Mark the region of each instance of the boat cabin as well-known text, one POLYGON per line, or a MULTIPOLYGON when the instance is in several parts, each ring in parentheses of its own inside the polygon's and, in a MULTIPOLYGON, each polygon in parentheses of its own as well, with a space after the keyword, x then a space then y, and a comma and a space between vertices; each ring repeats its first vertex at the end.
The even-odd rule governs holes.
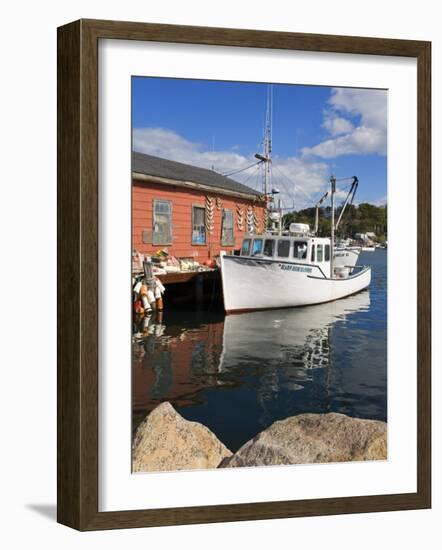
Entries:
POLYGON ((304 236, 265 235, 247 237, 243 239, 240 256, 245 257, 298 264, 314 265, 320 267, 322 272, 326 277, 330 277, 330 238, 324 238, 304 236))

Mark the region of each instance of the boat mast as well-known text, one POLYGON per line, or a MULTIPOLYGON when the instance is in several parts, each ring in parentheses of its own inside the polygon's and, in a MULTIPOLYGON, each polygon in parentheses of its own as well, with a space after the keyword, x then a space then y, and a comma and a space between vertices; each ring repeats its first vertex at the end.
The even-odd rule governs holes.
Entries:
POLYGON ((267 195, 268 191, 269 178, 270 174, 271 155, 272 149, 272 121, 273 99, 273 89, 271 85, 268 86, 267 98, 266 119, 265 128, 263 148, 263 154, 265 158, 264 183, 264 194, 267 195))
POLYGON ((330 277, 334 279, 334 252, 335 230, 335 203, 334 199, 336 188, 336 178, 333 176, 331 176, 330 181, 331 203, 331 236, 330 249, 331 247, 330 256, 330 277))
MULTIPOLYGON (((256 153, 255 157, 263 163, 264 172, 263 173, 263 192, 267 204, 268 200, 268 191, 270 179, 271 156, 272 150, 272 121, 273 99, 273 86, 269 83, 267 93, 267 98, 266 115, 263 140, 263 147, 262 154, 256 153)), ((279 222, 279 232, 281 232, 281 219, 279 222)))
POLYGON ((351 186, 344 203, 341 210, 340 214, 336 223, 335 229, 337 230, 346 208, 349 203, 352 204, 354 199, 354 198, 359 182, 358 178, 355 176, 353 176, 353 180, 351 186))
POLYGON ((315 207, 315 220, 314 233, 317 237, 319 226, 319 208, 330 192, 328 190, 320 199, 316 204, 315 207))

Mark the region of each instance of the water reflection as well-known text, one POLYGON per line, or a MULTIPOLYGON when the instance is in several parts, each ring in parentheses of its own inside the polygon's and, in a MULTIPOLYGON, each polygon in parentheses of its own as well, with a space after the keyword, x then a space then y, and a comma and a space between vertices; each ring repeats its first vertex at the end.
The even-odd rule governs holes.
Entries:
MULTIPOLYGON (((304 389, 306 381, 311 381, 315 369, 329 369, 331 348, 330 339, 333 322, 344 320, 354 312, 368 310, 370 303, 370 291, 365 291, 346 299, 321 305, 302 308, 256 312, 225 317, 222 313, 184 312, 166 314, 165 319, 143 319, 134 336, 133 355, 133 405, 136 422, 163 400, 169 400, 177 409, 204 405, 207 400, 206 390, 226 388, 232 390, 229 396, 231 400, 251 398, 246 390, 251 390, 256 401, 254 407, 258 424, 263 426, 272 422, 274 413, 272 405, 282 391, 287 395, 304 389)), ((246 410, 248 406, 245 401, 241 406, 246 410)))

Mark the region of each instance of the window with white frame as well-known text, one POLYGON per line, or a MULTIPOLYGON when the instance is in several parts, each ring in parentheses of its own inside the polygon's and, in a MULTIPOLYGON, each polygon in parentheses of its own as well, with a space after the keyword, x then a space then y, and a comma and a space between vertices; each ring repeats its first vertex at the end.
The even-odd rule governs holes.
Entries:
POLYGON ((226 246, 232 246, 235 244, 234 233, 234 219, 233 210, 223 209, 222 219, 221 238, 221 245, 226 246))
POLYGON ((206 219, 205 208, 200 206, 192 206, 192 245, 202 245, 206 244, 206 219))
POLYGON ((168 245, 172 243, 172 211, 171 202, 166 200, 159 200, 155 199, 153 202, 153 221, 152 244, 157 245, 168 245))

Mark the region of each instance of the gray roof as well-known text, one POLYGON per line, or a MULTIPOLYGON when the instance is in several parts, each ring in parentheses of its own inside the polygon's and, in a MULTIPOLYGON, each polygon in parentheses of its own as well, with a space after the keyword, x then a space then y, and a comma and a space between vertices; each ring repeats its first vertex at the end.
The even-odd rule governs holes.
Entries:
POLYGON ((224 176, 211 170, 144 154, 137 152, 132 152, 132 172, 174 180, 183 181, 206 185, 210 187, 219 188, 230 191, 248 194, 250 195, 261 196, 259 192, 230 178, 224 176))

